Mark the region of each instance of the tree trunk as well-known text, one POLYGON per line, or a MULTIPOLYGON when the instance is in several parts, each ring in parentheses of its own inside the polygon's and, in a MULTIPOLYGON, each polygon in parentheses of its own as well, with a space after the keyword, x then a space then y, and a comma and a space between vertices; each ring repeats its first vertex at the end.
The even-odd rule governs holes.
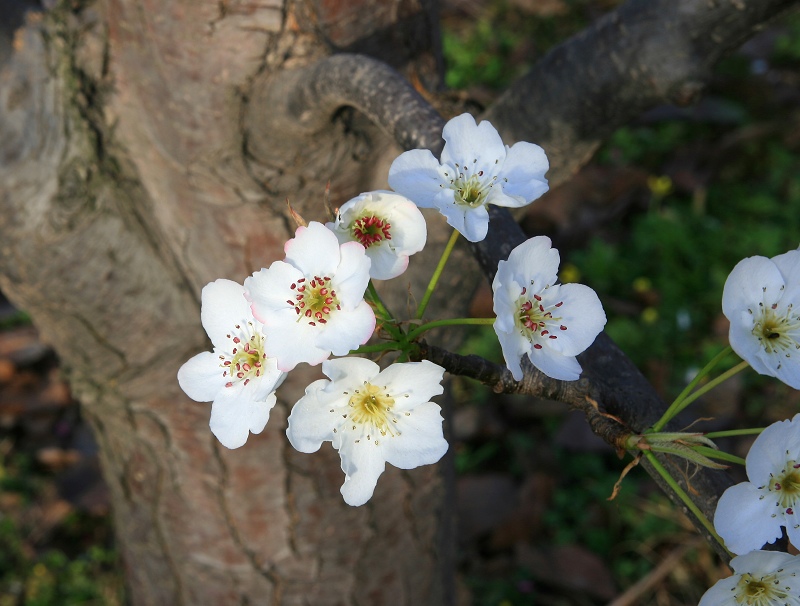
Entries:
POLYGON ((431 84, 439 77, 436 29, 427 0, 364 0, 342 3, 313 0, 293 2, 108 0, 104 2, 63 2, 46 12, 28 13, 26 27, 9 32, 18 3, 0 3, 0 19, 15 51, 0 68, 0 288, 31 317, 58 353, 98 440, 132 598, 134 604, 419 604, 452 602, 449 523, 442 523, 444 490, 436 466, 405 472, 387 468, 369 505, 355 509, 344 504, 338 490, 343 480, 336 453, 330 447, 313 456, 295 453, 284 436, 287 408, 316 374, 293 372, 265 431, 234 452, 221 447, 208 430, 209 405, 189 401, 178 388, 175 374, 184 360, 209 347, 199 322, 199 290, 218 276, 239 280, 283 255, 283 244, 294 230, 286 219, 285 198, 309 219, 325 219, 322 200, 329 179, 335 204, 385 181, 385 168, 374 162, 390 141, 351 112, 344 112, 298 153, 274 154, 271 165, 248 165, 241 115, 254 77, 304 65, 339 48, 371 53, 431 84))

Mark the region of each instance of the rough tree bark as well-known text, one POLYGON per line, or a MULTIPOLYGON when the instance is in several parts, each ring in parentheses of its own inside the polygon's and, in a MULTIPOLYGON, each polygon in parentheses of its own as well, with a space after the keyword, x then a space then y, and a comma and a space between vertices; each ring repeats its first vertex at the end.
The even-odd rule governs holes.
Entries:
MULTIPOLYGON (((291 230, 283 209, 286 196, 308 218, 320 217, 322 192, 330 179, 334 203, 384 183, 391 142, 365 115, 347 108, 353 101, 337 91, 306 88, 309 95, 321 94, 329 103, 317 115, 293 117, 279 93, 297 86, 299 70, 337 51, 368 53, 401 69, 414 82, 433 87, 440 72, 433 0, 360 0, 343 4, 319 0, 156 2, 149 0, 71 1, 29 14, 18 30, 13 18, 21 2, 0 1, 0 288, 30 315, 57 350, 99 441, 134 604, 436 604, 453 602, 451 543, 445 488, 436 466, 406 473, 388 468, 371 502, 355 510, 344 505, 338 491, 342 478, 336 455, 330 448, 312 456, 293 453, 284 437, 286 402, 293 402, 312 376, 295 373, 263 435, 251 438, 245 448, 227 452, 208 431, 208 406, 188 401, 178 389, 175 374, 181 363, 206 346, 199 323, 198 291, 207 282, 222 276, 238 280, 282 255, 282 245, 291 230)), ((658 72, 658 32, 645 29, 663 11, 671 26, 659 30, 679 31, 697 21, 689 41, 711 39, 707 46, 665 37, 660 44, 688 44, 683 76, 687 82, 701 79, 707 58, 732 49, 747 32, 791 3, 777 0, 632 2, 547 58, 536 77, 539 84, 558 70, 564 88, 544 91, 552 97, 541 117, 560 126, 543 139, 558 181, 587 157, 591 144, 648 105, 670 98, 680 87, 656 87, 645 99, 615 104, 613 86, 590 87, 578 101, 566 103, 563 91, 579 84, 582 68, 598 56, 597 43, 613 64, 595 70, 624 80, 658 72), (593 105, 616 107, 593 117, 573 112, 593 105)), ((512 138, 528 138, 520 98, 529 98, 526 81, 511 89, 491 116, 512 138)), ((436 116, 418 118, 429 122, 409 131, 385 125, 400 144, 442 144, 429 138, 436 116)), ((465 254, 454 261, 454 276, 471 272, 465 254)), ((433 224, 434 244, 428 254, 434 257, 442 231, 433 224)))

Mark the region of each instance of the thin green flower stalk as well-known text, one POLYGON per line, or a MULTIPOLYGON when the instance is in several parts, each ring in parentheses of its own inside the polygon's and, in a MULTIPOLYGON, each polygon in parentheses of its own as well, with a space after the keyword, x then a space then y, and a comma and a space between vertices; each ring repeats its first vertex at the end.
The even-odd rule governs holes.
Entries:
POLYGON ((694 449, 700 454, 713 459, 714 458, 744 466, 746 463, 745 459, 722 451, 702 446, 695 446, 694 449))
POLYGON ((705 434, 707 438, 712 439, 727 437, 732 437, 748 435, 758 435, 766 428, 760 427, 762 428, 751 428, 713 432, 709 432, 705 434))
POLYGON ((445 265, 454 247, 459 235, 458 230, 453 231, 436 268, 427 287, 426 291, 419 305, 415 315, 415 319, 421 319, 439 280, 445 265))
POLYGON ((724 542, 715 530, 714 526, 690 498, 682 488, 669 473, 658 460, 653 452, 649 451, 644 451, 644 455, 648 461, 675 493, 695 516, 709 533, 722 547, 729 555, 734 556, 725 546, 724 542))
POLYGON ((371 303, 378 319, 380 320, 381 327, 391 336, 394 341, 400 342, 404 342, 404 335, 402 329, 398 326, 395 318, 383 302, 371 279, 368 283, 366 295, 367 300, 371 303))
POLYGON ((728 346, 710 360, 706 365, 693 379, 671 404, 656 424, 654 424, 652 430, 658 432, 685 407, 684 401, 706 375, 725 357, 732 351, 732 347, 728 346))
POLYGON ((749 363, 744 361, 712 380, 708 383, 685 398, 676 409, 673 415, 674 416, 678 414, 690 404, 703 395, 747 367, 749 367, 749 363))

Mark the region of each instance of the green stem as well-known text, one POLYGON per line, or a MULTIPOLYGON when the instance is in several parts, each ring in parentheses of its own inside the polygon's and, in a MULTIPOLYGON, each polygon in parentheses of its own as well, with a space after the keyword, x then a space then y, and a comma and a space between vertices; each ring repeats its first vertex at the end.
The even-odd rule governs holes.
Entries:
POLYGON ((396 341, 402 341, 402 331, 397 325, 394 317, 383 302, 371 279, 368 283, 368 298, 373 304, 377 313, 375 315, 382 320, 381 324, 383 329, 396 341))
POLYGON ((704 377, 726 356, 733 350, 728 346, 715 356, 706 365, 694 378, 669 406, 667 410, 653 427, 653 431, 658 432, 685 406, 681 406, 684 400, 704 377))
POLYGON ((417 310, 415 317, 417 319, 421 319, 438 282, 446 263, 456 243, 459 234, 458 230, 454 230, 444 250, 437 266, 432 276, 422 300, 417 310))
POLYGON ((705 446, 696 445, 692 446, 693 450, 709 458, 723 460, 741 465, 745 465, 746 463, 745 459, 737 456, 705 446))
POLYGON ((363 345, 351 351, 350 354, 360 354, 371 353, 395 350, 402 350, 402 348, 396 341, 389 341, 387 342, 369 345, 363 345))
POLYGON ((723 539, 718 535, 713 526, 706 516, 700 510, 681 487, 661 464, 653 453, 648 451, 643 451, 645 457, 648 461, 670 487, 678 496, 706 529, 732 557, 733 554, 725 547, 723 539))
POLYGON ((743 361, 741 363, 715 378, 683 400, 675 411, 674 415, 676 415, 694 401, 718 385, 749 366, 749 362, 743 361))
POLYGON ((442 326, 463 325, 490 325, 495 322, 495 318, 455 318, 453 319, 446 319, 429 322, 421 325, 409 332, 407 336, 408 340, 413 340, 425 332, 431 329, 442 326))
POLYGON ((761 433, 766 428, 746 428, 748 429, 728 430, 708 433, 704 434, 706 438, 712 439, 748 435, 756 435, 761 433))

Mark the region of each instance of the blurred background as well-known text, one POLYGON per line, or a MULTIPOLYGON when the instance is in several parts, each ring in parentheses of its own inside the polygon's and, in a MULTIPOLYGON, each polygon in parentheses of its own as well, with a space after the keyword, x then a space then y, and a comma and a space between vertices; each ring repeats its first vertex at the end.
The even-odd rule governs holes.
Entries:
MULTIPOLYGON (((672 400, 700 368, 727 344, 727 324, 720 305, 723 282, 734 265, 745 256, 782 254, 800 242, 800 15, 768 28, 719 65, 702 101, 690 107, 657 107, 616 133, 579 174, 532 205, 522 223, 529 235, 548 234, 562 256, 561 280, 585 283, 598 291, 609 318, 606 331, 637 364, 666 400, 672 400)), ((729 572, 641 470, 631 472, 615 500, 607 501, 625 463, 560 403, 499 396, 467 379, 454 378, 453 452, 457 474, 459 554, 463 601, 478 606, 696 605, 705 590, 729 572)), ((0 605, 125 604, 124 580, 114 545, 108 496, 101 477, 93 440, 56 360, 25 314, 0 297, 0 605)), ((611 0, 446 0, 442 2, 443 42, 452 101, 476 114, 553 45, 579 31, 618 3, 611 0)), ((800 394, 781 383, 744 371, 691 406, 686 422, 705 417, 702 428, 758 427, 800 412, 800 394)), ((501 360, 493 330, 473 331, 462 350, 501 360)), ((473 314, 491 316, 491 291, 487 286, 474 297, 473 314)), ((724 449, 744 457, 752 440, 719 442, 724 449)), ((732 367, 738 359, 731 355, 719 369, 732 367)))

